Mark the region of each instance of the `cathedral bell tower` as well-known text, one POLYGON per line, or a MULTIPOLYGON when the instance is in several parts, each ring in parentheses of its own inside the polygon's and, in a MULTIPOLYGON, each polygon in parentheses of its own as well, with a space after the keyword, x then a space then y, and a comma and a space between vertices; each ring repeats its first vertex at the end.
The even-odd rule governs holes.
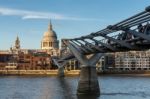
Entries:
POLYGON ((17 38, 16 38, 14 46, 10 47, 10 49, 11 53, 16 54, 18 54, 20 51, 20 41, 18 35, 17 38))
POLYGON ((18 35, 15 41, 15 46, 13 46, 17 49, 20 49, 20 41, 18 35))

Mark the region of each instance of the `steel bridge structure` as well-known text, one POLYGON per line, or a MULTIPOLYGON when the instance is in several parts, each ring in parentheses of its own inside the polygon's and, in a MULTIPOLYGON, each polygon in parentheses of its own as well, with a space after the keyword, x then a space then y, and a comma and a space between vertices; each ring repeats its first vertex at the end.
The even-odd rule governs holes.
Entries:
POLYGON ((124 20, 113 25, 109 25, 105 28, 99 31, 91 33, 88 35, 83 36, 76 38, 68 39, 64 39, 62 44, 66 45, 61 49, 61 56, 59 60, 54 60, 55 64, 59 67, 59 75, 61 76, 65 75, 63 73, 63 66, 65 66, 66 61, 70 59, 75 58, 79 61, 81 65, 81 69, 79 81, 77 90, 77 94, 93 94, 100 95, 100 90, 96 72, 96 64, 101 56, 108 52, 114 52, 135 51, 141 51, 150 49, 150 22, 149 24, 150 18, 150 6, 145 8, 145 10, 139 13, 124 20))

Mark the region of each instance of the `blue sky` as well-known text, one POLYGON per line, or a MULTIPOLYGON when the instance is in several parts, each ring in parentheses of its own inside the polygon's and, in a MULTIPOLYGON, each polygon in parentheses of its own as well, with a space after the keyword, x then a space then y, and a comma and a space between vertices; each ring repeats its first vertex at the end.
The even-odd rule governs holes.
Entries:
POLYGON ((143 11, 146 7, 150 5, 150 0, 0 0, 0 50, 5 49, 9 49, 11 45, 13 45, 17 35, 18 35, 21 41, 21 46, 22 48, 31 49, 39 49, 40 47, 40 43, 44 32, 47 31, 47 27, 50 19, 52 20, 53 28, 56 32, 59 40, 62 38, 72 38, 77 37, 101 30, 102 29, 109 25, 114 24, 139 12, 143 11))

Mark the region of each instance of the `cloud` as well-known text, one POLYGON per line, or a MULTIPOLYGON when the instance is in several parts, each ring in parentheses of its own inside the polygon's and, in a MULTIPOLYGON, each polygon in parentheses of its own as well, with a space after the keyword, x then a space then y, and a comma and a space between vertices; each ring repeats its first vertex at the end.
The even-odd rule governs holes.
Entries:
POLYGON ((0 7, 0 15, 9 16, 18 16, 25 20, 26 19, 48 19, 63 20, 96 20, 98 19, 90 18, 82 18, 76 17, 68 16, 61 14, 49 12, 39 12, 35 11, 21 10, 17 9, 7 8, 0 7))

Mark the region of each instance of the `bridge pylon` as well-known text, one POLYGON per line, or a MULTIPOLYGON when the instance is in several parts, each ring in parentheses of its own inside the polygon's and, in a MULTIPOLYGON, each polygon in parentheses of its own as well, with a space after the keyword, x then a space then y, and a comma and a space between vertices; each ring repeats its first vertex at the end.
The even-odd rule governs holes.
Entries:
POLYGON ((64 77, 65 75, 64 70, 64 66, 66 63, 66 61, 59 61, 61 62, 57 61, 59 60, 53 59, 54 63, 57 65, 58 69, 58 77, 64 77))
POLYGON ((98 96, 100 95, 100 91, 98 79, 96 69, 96 64, 100 58, 100 57, 104 55, 102 53, 98 53, 88 56, 83 55, 81 51, 77 48, 78 46, 76 44, 70 43, 69 42, 68 46, 71 51, 77 59, 81 64, 80 68, 81 66, 81 68, 79 80, 78 84, 77 93, 79 95, 85 94, 89 95, 87 94, 94 95, 98 95, 98 96))
POLYGON ((59 67, 58 70, 58 77, 64 77, 65 75, 64 71, 64 67, 59 67))

